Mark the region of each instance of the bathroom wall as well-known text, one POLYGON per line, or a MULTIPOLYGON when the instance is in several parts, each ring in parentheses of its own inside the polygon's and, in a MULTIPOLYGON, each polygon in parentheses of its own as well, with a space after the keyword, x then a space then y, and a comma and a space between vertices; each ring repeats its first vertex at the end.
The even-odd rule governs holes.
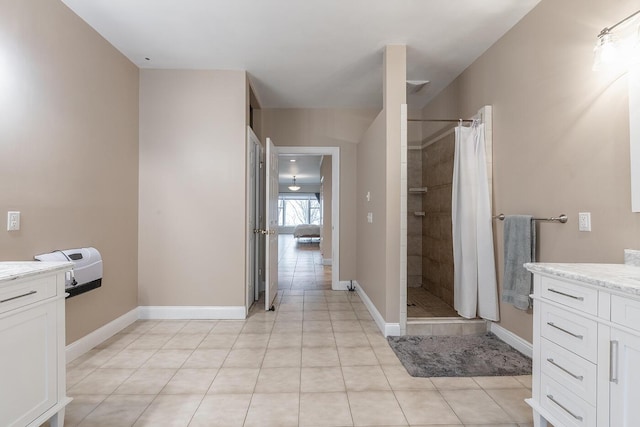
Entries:
MULTIPOLYGON (((423 217, 415 214, 423 211, 423 201, 424 195, 420 193, 412 193, 408 191, 407 202, 407 287, 421 287, 423 282, 423 263, 422 259, 423 253, 423 217)), ((414 188, 423 187, 422 157, 422 151, 419 147, 420 140, 416 148, 409 148, 407 154, 407 184, 409 188, 414 188)))
POLYGON ((451 216, 452 202, 451 196, 453 171, 454 147, 454 134, 450 133, 428 145, 422 150, 422 182, 429 190, 423 197, 423 206, 425 213, 422 223, 422 267, 423 287, 453 307, 454 302, 453 283, 453 257, 452 234, 452 220, 451 216))
MULTIPOLYGON (((597 0, 543 0, 530 13, 480 57, 423 110, 423 117, 470 117, 485 104, 493 105, 494 213, 531 214, 544 217, 566 213, 569 217, 568 224, 540 223, 538 227, 538 260, 545 262, 623 262, 623 249, 640 247, 640 214, 631 212, 630 185, 628 85, 626 74, 613 70, 592 72, 593 46, 601 29, 622 19, 638 9, 638 1, 628 0, 605 1, 597 0), (592 232, 580 232, 577 225, 577 212, 591 212, 592 232)), ((500 304, 501 325, 530 342, 532 335, 532 315, 506 304, 500 304)), ((503 263, 502 223, 495 222, 496 262, 501 288, 503 263)))
POLYGON ((61 2, 56 0, 2 0, 0 7, 0 217, 4 221, 8 210, 21 211, 21 231, 0 231, 0 260, 32 260, 34 255, 60 249, 94 246, 100 250, 104 263, 102 287, 66 300, 66 341, 71 343, 137 307, 138 159, 138 68, 134 65, 61 2))

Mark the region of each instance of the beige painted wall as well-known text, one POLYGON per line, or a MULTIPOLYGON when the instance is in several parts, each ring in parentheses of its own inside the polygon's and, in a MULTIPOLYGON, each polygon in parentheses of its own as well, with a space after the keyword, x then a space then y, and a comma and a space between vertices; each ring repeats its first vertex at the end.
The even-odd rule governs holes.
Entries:
POLYGON ((339 280, 350 280, 356 277, 355 241, 356 237, 355 199, 356 195, 356 145, 377 114, 375 110, 345 109, 264 109, 255 111, 256 126, 260 131, 260 138, 270 137, 276 146, 303 146, 340 147, 340 264, 339 280))
POLYGON ((67 318, 66 336, 68 344, 136 307, 137 301, 138 93, 138 69, 58 0, 1 0, 0 17, 0 218, 4 219, 8 210, 21 210, 21 230, 16 232, 0 231, 0 260, 32 260, 34 255, 58 249, 94 246, 100 250, 104 261, 103 287, 66 300, 67 318))
MULTIPOLYGON (((626 76, 611 72, 592 72, 592 53, 597 34, 603 27, 613 24, 637 9, 637 2, 629 0, 610 2, 594 0, 543 0, 540 4, 471 66, 423 112, 424 117, 470 116, 486 103, 494 106, 494 212, 547 216, 565 213, 570 217, 567 224, 539 223, 538 246, 539 260, 545 262, 623 262, 623 248, 640 248, 640 215, 631 212, 630 195, 628 96, 626 76), (593 232, 578 232, 577 212, 591 212, 593 232)), ((532 336, 532 315, 501 303, 501 325, 529 341, 532 336)), ((503 262, 502 223, 497 223, 495 228, 498 272, 501 287, 503 262)))
POLYGON ((387 323, 398 323, 400 314, 400 221, 401 203, 400 196, 401 174, 401 105, 406 103, 406 45, 388 45, 384 51, 383 110, 369 128, 358 145, 357 182, 357 280, 387 323), (369 224, 367 216, 369 212, 373 214, 373 222, 369 224), (366 200, 366 194, 370 192, 371 200, 366 200))
POLYGON ((245 290, 245 171, 247 110, 248 104, 246 73, 242 71, 141 70, 140 82, 140 184, 139 207, 139 305, 144 306, 243 306, 245 290))
POLYGON ((322 202, 322 211, 323 224, 322 224, 320 248, 323 259, 332 259, 332 183, 332 156, 328 155, 324 155, 322 162, 320 172, 321 177, 323 178, 321 194, 322 202))

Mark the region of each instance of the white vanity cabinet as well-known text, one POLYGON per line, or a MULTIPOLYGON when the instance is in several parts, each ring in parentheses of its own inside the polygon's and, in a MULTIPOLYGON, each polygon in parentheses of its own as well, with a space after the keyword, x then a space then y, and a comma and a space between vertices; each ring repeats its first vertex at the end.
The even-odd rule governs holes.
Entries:
POLYGON ((619 264, 537 264, 524 265, 534 273, 534 322, 533 383, 532 398, 528 400, 534 411, 534 425, 545 427, 549 421, 556 427, 635 427, 640 425, 640 267, 619 264))
POLYGON ((71 269, 72 263, 44 263, 36 262, 12 263, 0 262, 0 426, 38 426, 49 419, 52 427, 62 427, 64 420, 64 407, 71 400, 66 397, 65 364, 65 331, 64 292, 65 276, 71 269))

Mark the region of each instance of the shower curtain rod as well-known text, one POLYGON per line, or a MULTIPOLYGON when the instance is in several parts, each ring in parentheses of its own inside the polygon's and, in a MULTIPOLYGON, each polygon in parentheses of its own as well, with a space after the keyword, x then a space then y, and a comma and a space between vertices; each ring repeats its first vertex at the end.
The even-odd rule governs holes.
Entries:
POLYGON ((467 123, 472 123, 475 121, 472 119, 408 119, 408 121, 413 122, 451 122, 460 123, 458 122, 467 123))

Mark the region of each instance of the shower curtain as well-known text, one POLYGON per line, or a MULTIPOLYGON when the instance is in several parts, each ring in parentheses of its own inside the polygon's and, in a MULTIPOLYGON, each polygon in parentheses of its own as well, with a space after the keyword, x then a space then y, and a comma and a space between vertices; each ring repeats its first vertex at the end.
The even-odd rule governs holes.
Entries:
POLYGON ((454 257, 454 307, 461 316, 467 318, 479 317, 495 321, 499 320, 498 307, 498 297, 494 255, 491 206, 486 162, 484 124, 475 123, 469 127, 458 126, 455 130, 455 148, 452 193, 452 226, 454 257))

